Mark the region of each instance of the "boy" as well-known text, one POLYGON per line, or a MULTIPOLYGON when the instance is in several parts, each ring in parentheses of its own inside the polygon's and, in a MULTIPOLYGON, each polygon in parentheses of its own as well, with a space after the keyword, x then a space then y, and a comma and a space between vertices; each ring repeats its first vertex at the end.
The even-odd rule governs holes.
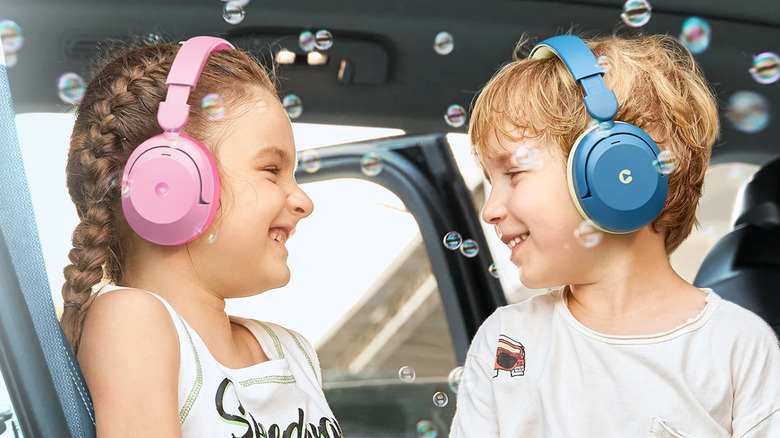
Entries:
MULTIPOLYGON (((564 42, 538 46, 530 59, 516 60, 502 68, 486 85, 475 102, 468 133, 492 190, 481 214, 511 250, 510 260, 521 268, 521 282, 531 288, 564 287, 500 309, 486 320, 471 343, 460 388, 450 437, 780 437, 780 347, 769 325, 751 312, 721 299, 713 290, 696 288, 674 273, 668 258, 697 224, 695 214, 713 144, 719 133, 716 99, 690 53, 674 38, 662 35, 627 38, 612 36, 584 41, 569 35, 564 42), (646 134, 619 135, 607 141, 632 153, 671 153, 677 164, 667 158, 648 180, 645 162, 622 169, 620 159, 611 163, 615 171, 594 164, 586 178, 579 174, 583 143, 576 141, 586 129, 600 141, 625 123, 634 125, 648 135, 645 151, 617 140, 633 142, 646 134), (641 223, 620 209, 644 196, 648 199, 641 223), (617 196, 615 209, 588 204, 599 196, 617 196), (604 55, 610 67, 594 77, 591 68, 604 55), (615 176, 606 195, 599 181, 615 176), (574 82, 583 69, 589 71, 590 79, 574 82), (614 97, 597 84, 600 76, 614 97), (585 196, 584 181, 592 186, 585 196)), ((609 148, 597 153, 609 155, 609 148)))

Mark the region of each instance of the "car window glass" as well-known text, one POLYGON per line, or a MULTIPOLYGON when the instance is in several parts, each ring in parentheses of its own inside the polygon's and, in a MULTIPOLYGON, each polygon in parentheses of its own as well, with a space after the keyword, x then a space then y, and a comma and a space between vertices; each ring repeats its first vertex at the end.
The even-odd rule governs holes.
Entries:
POLYGON ((315 207, 311 216, 301 221, 295 234, 286 244, 289 250, 288 264, 292 271, 290 284, 253 297, 231 300, 228 304, 229 313, 242 314, 250 308, 259 310, 253 316, 276 322, 301 333, 314 344, 320 361, 326 395, 347 436, 374 436, 379 433, 395 436, 417 436, 416 429, 447 431, 454 411, 455 390, 448 383, 448 375, 458 367, 448 324, 430 261, 415 220, 398 197, 388 190, 369 181, 354 179, 338 179, 302 184, 302 189, 312 198, 315 207))
POLYGON ((5 380, 1 371, 0 373, 0 437, 11 437, 18 438, 23 436, 14 410, 5 380))

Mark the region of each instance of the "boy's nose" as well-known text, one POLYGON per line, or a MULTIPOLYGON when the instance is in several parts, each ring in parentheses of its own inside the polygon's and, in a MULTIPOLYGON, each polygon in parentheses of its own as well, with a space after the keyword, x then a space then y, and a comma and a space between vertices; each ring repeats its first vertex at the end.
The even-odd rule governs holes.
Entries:
POLYGON ((503 203, 499 201, 496 191, 492 190, 490 193, 481 213, 482 218, 486 223, 493 224, 497 224, 506 217, 506 209, 503 203))

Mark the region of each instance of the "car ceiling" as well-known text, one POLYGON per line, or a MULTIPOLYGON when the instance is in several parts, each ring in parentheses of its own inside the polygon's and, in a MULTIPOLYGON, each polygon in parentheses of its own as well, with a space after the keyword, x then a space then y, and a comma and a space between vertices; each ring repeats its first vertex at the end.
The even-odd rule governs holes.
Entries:
MULTIPOLYGON (((57 97, 56 82, 62 73, 72 71, 89 80, 90 60, 105 40, 155 33, 167 41, 179 41, 197 35, 221 36, 267 60, 269 51, 284 48, 303 54, 297 43, 300 31, 327 29, 335 36, 327 66, 299 64, 280 66, 277 71, 281 94, 294 93, 302 99, 304 110, 297 122, 393 127, 412 133, 467 132, 465 127, 453 129, 443 119, 449 105, 458 104, 468 109, 476 93, 501 65, 510 60, 517 40, 525 32, 537 41, 572 29, 589 35, 617 33, 663 33, 678 36, 685 19, 694 15, 708 20, 712 30, 710 46, 695 56, 718 95, 720 114, 725 114, 730 96, 739 89, 761 93, 775 112, 780 108, 780 83, 759 84, 748 74, 755 54, 780 51, 780 7, 775 0, 729 2, 652 0, 652 18, 641 28, 627 27, 619 17, 625 1, 600 0, 538 1, 500 0, 397 1, 337 0, 323 1, 253 0, 248 3, 244 20, 236 26, 222 19, 222 0, 67 0, 1 0, 0 19, 11 19, 21 27, 24 42, 9 73, 16 112, 63 112, 71 109, 57 97), (454 50, 444 57, 433 50, 434 36, 444 30, 454 36, 454 50), (338 80, 343 58, 350 61, 346 76, 352 80, 338 80)), ((713 163, 735 161, 763 164, 780 155, 780 121, 771 119, 767 127, 755 134, 737 130, 722 116, 722 134, 713 151, 713 163)))

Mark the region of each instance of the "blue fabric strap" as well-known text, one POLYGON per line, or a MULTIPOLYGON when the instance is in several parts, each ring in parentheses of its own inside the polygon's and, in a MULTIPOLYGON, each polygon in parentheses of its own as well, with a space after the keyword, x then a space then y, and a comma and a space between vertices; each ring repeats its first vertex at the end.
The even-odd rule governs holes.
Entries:
MULTIPOLYGON (((36 223, 15 124, 15 116, 4 58, 0 51, 0 229, 7 244, 16 274, 45 356, 46 364, 50 373, 72 437, 81 438, 94 437, 94 418, 92 402, 70 348, 63 340, 63 332, 57 320, 51 296, 36 223)), ((44 411, 35 415, 47 415, 44 411)))

